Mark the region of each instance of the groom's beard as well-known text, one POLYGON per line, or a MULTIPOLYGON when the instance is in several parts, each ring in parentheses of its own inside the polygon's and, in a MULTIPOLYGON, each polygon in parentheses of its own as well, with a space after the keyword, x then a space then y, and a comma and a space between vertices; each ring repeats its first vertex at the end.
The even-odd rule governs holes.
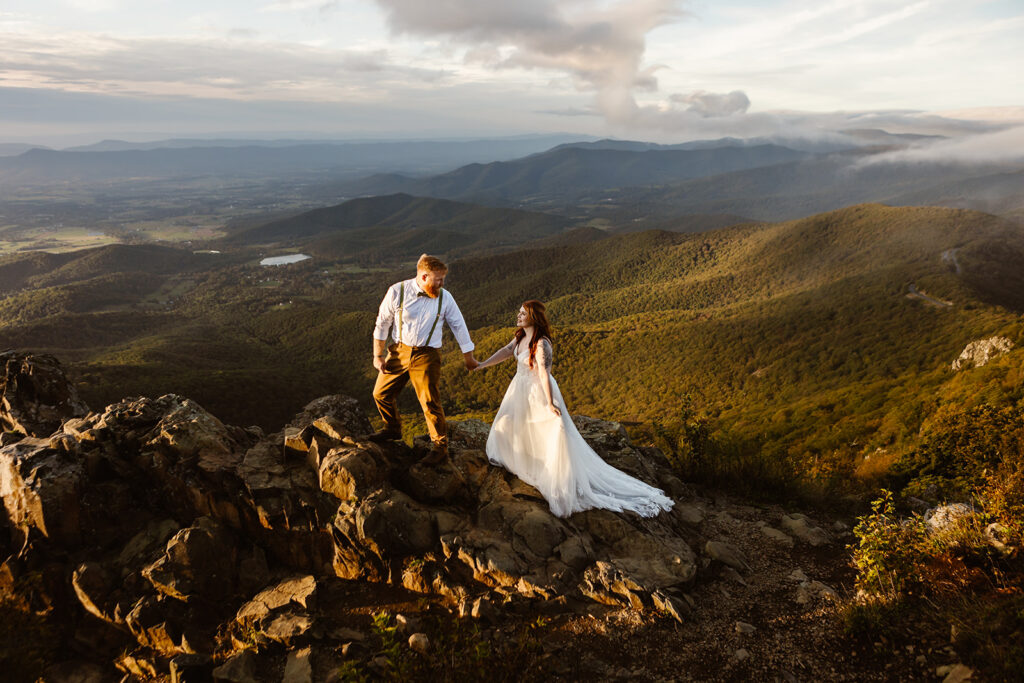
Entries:
POLYGON ((429 284, 423 284, 423 290, 432 298, 438 298, 440 291, 441 287, 435 287, 429 284))

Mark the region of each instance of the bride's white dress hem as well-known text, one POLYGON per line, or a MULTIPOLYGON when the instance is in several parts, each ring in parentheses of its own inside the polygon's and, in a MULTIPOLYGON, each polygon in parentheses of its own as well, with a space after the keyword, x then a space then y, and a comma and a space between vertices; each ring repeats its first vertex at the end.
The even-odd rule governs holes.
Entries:
MULTIPOLYGON (((673 501, 661 491, 609 465, 587 444, 572 421, 554 377, 549 375, 552 399, 562 411, 558 417, 549 409, 538 371, 529 367, 527 343, 521 343, 522 349, 514 349, 517 369, 494 419, 486 444, 486 454, 491 463, 505 468, 539 490, 556 516, 567 517, 573 513, 595 508, 617 511, 633 511, 647 518, 673 507, 673 501)), ((537 344, 535 364, 543 363, 550 368, 551 346, 545 338, 537 344)))

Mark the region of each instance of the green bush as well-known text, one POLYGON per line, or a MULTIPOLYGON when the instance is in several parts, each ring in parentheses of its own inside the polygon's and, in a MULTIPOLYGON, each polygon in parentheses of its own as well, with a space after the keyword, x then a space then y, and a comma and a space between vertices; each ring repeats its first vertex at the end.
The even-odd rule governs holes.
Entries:
POLYGON ((856 586, 868 594, 886 600, 894 600, 920 586, 922 580, 921 565, 923 557, 923 547, 926 541, 926 526, 922 518, 916 515, 908 519, 902 519, 898 516, 891 491, 883 490, 882 496, 871 504, 871 513, 859 518, 853 532, 858 541, 853 550, 852 563, 857 571, 856 586))

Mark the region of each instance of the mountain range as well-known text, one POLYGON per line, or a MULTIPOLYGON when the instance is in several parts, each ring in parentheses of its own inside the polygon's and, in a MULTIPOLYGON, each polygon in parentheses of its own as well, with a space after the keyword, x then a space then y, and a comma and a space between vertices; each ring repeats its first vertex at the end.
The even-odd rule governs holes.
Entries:
POLYGON ((171 140, 151 143, 130 143, 111 141, 65 150, 54 150, 33 146, 11 147, 7 156, 0 154, 0 186, 20 187, 57 185, 67 182, 92 183, 115 180, 129 181, 199 177, 232 178, 281 177, 292 174, 355 178, 380 170, 401 170, 421 173, 442 171, 475 161, 514 158, 545 150, 563 142, 580 140, 582 136, 564 135, 528 136, 485 140, 440 141, 337 142, 321 141, 171 140))

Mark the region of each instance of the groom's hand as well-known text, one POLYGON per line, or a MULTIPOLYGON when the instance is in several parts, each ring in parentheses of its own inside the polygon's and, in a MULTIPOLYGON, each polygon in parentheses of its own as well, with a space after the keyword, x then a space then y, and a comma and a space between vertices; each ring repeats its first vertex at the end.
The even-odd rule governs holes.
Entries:
POLYGON ((464 359, 466 368, 471 371, 477 368, 480 363, 475 358, 471 352, 464 355, 464 359))
POLYGON ((373 365, 375 369, 379 372, 383 372, 385 367, 385 361, 384 357, 380 356, 374 356, 373 361, 373 365))

